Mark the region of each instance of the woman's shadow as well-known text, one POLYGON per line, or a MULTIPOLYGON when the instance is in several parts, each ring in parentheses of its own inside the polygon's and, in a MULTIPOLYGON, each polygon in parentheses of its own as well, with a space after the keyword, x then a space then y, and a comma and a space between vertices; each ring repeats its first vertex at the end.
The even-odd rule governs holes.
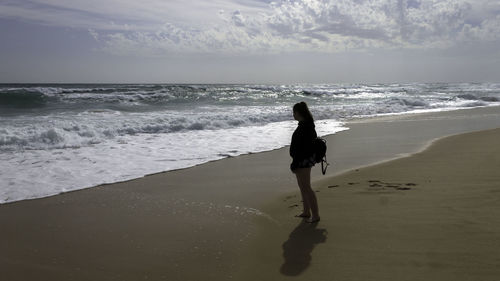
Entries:
POLYGON ((312 257, 311 254, 316 244, 323 243, 326 241, 328 233, 326 229, 321 229, 317 228, 317 224, 312 224, 301 222, 290 234, 289 239, 282 244, 283 252, 284 262, 279 271, 284 275, 291 276, 297 276, 307 269, 311 262, 312 257))

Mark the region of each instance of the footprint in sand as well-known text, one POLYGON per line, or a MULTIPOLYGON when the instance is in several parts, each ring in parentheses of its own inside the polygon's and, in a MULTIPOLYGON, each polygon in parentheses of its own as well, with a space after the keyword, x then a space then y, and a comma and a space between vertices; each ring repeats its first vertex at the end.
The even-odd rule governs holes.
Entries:
POLYGON ((406 183, 405 186, 401 187, 397 187, 396 189, 401 190, 411 190, 411 186, 415 186, 418 184, 412 183, 406 183))
POLYGON ((369 187, 374 188, 382 187, 383 188, 393 188, 397 190, 411 190, 411 187, 416 186, 418 185, 414 183, 405 183, 407 184, 401 183, 393 183, 385 182, 378 180, 369 180, 368 183, 370 184, 369 187))

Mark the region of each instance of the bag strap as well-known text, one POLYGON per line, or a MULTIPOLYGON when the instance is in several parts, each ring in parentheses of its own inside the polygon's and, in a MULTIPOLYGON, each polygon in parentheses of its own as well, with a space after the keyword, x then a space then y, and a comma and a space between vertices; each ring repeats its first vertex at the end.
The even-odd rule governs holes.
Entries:
POLYGON ((327 168, 330 164, 327 162, 326 155, 325 155, 322 160, 321 163, 322 174, 325 175, 326 173, 327 168))

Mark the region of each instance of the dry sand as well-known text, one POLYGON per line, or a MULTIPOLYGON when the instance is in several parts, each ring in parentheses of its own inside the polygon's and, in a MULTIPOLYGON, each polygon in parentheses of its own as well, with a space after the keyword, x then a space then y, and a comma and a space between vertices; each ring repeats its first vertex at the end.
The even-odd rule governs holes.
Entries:
POLYGON ((279 223, 260 222, 262 232, 252 245, 246 255, 248 267, 239 273, 238 280, 468 280, 500 280, 500 129, 448 137, 438 141, 425 151, 412 156, 352 171, 336 177, 314 182, 314 188, 318 195, 322 218, 318 224, 310 225, 292 217, 299 212, 300 199, 297 193, 286 195, 264 209, 279 223))
MULTIPOLYGON (((498 168, 498 136, 498 131, 448 138, 423 154, 331 178, 320 176, 319 168, 314 170, 313 177, 318 188, 322 220, 315 228, 305 228, 293 216, 298 210, 290 206, 298 203, 296 182, 288 169, 288 148, 268 152, 225 159, 186 169, 157 174, 126 182, 101 186, 42 199, 23 201, 0 205, 0 280, 275 280, 291 278, 306 280, 466 280, 489 280, 498 275, 498 224, 493 221, 498 212, 494 204, 500 193, 490 192, 498 188, 498 177, 493 171, 498 168), (369 180, 380 180, 382 187, 370 186, 369 180), (411 189, 398 191, 397 184, 411 189), (455 153, 461 143, 465 150, 455 153)), ((336 165, 329 169, 329 175, 337 175, 349 170, 419 151, 431 140, 448 135, 500 127, 500 111, 497 107, 450 112, 389 117, 349 122, 350 130, 328 137, 329 147, 328 156, 336 165)))

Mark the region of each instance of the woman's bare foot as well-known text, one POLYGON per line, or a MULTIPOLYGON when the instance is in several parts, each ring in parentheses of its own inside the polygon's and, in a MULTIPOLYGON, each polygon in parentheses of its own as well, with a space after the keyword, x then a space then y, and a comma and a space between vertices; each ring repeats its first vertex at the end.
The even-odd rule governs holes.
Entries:
POLYGON ((310 223, 316 223, 320 221, 320 217, 312 217, 306 220, 308 221, 305 222, 310 223))
POLYGON ((300 214, 295 216, 296 217, 305 218, 309 218, 311 215, 307 213, 304 213, 304 212, 300 214))

